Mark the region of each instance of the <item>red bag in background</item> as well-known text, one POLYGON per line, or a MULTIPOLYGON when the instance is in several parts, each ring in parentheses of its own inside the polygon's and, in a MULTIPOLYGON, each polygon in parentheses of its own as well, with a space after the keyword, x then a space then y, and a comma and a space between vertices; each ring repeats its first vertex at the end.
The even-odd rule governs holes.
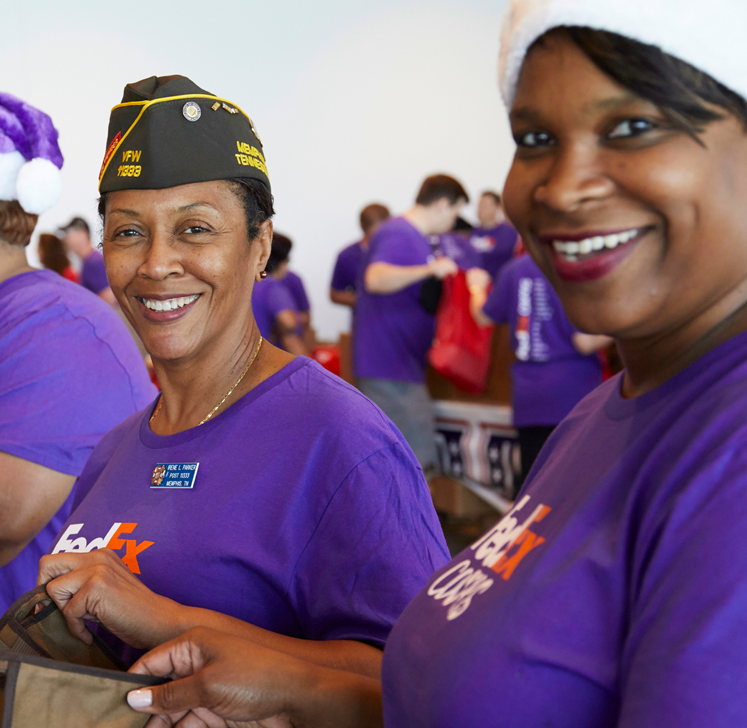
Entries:
POLYGON ((438 373, 466 393, 477 395, 482 393, 486 388, 491 356, 491 345, 493 326, 482 328, 474 321, 470 312, 470 295, 464 270, 459 270, 457 274, 444 280, 442 293, 436 316, 436 330, 433 344, 428 354, 428 361, 438 373))
POLYGON ((331 345, 316 345, 312 351, 310 356, 323 367, 335 375, 340 376, 341 369, 340 352, 339 347, 331 345))

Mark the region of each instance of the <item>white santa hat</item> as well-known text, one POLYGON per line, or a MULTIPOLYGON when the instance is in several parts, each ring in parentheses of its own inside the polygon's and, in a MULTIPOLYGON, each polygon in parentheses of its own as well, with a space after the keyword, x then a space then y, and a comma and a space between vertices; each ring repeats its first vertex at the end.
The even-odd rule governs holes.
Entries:
POLYGON ((62 186, 60 170, 63 164, 63 159, 58 143, 58 133, 48 115, 12 95, 0 92, 0 200, 8 201, 17 200, 26 213, 40 214, 55 204, 60 197, 62 186))
POLYGON ((524 57, 532 43, 547 31, 560 26, 579 26, 615 33, 643 43, 656 46, 666 53, 688 63, 707 74, 743 98, 747 98, 747 0, 510 0, 503 22, 499 63, 499 80, 501 93, 508 109, 512 106, 524 57))

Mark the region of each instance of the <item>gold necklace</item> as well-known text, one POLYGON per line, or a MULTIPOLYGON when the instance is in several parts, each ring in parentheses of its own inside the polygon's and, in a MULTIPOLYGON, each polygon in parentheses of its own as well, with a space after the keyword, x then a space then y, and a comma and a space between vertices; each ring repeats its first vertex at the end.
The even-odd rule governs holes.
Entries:
MULTIPOLYGON (((217 411, 224 403, 233 392, 243 379, 251 367, 259 353, 263 340, 261 335, 259 341, 257 348, 248 364, 243 371, 241 375, 220 401, 213 409, 197 426, 200 426, 207 422, 217 411)), ((157 406, 149 420, 150 425, 160 410, 163 399, 163 395, 161 395, 157 406)))

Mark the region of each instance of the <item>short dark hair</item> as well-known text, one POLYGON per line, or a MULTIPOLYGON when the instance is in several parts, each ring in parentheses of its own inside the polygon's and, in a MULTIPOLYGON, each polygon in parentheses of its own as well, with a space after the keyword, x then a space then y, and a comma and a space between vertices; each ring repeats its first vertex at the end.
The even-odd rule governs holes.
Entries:
POLYGON ((83 230, 90 235, 90 229, 88 224, 83 218, 75 216, 66 226, 59 229, 66 233, 72 229, 83 230))
MULTIPOLYGON (((275 213, 273 205, 274 199, 266 185, 258 180, 247 178, 236 178, 225 180, 240 201, 244 210, 246 223, 247 240, 250 244, 258 235, 261 224, 272 217, 275 213)), ((105 220, 106 204, 109 193, 102 193, 98 201, 98 213, 103 224, 105 220)))
POLYGON ((42 233, 39 237, 38 244, 38 251, 40 260, 44 268, 52 270, 61 275, 70 265, 70 261, 67 255, 62 242, 56 235, 46 233, 42 233))
POLYGON ((230 183, 234 192, 242 202, 246 219, 247 239, 250 244, 257 237, 261 224, 270 219, 275 213, 273 205, 274 198, 267 186, 259 180, 250 178, 233 178, 225 181, 230 183))
POLYGON ((389 210, 385 205, 378 203, 372 203, 363 208, 360 213, 360 225, 365 235, 376 225, 390 218, 391 214, 389 210))
POLYGON ((27 213, 21 206, 18 201, 0 201, 0 240, 12 245, 23 247, 28 245, 38 220, 38 215, 27 213))
POLYGON ((657 105, 672 124, 696 139, 705 124, 725 117, 707 105, 716 106, 735 116, 747 131, 747 101, 704 72, 656 47, 614 33, 583 27, 570 26, 559 29, 567 32, 572 40, 599 69, 614 80, 643 98, 657 105))
POLYGON ((500 194, 494 191, 490 190, 486 190, 481 194, 481 198, 482 197, 488 196, 492 198, 495 203, 500 206, 502 203, 500 194))
POLYGON ((416 204, 427 206, 437 202, 439 199, 446 198, 452 206, 461 199, 469 203, 469 198, 467 193, 461 183, 451 176, 443 174, 437 174, 426 178, 423 182, 416 199, 416 204))
POLYGON ((269 274, 273 273, 282 263, 288 260, 292 247, 292 243, 291 239, 284 235, 279 233, 273 232, 273 236, 270 256, 265 267, 266 272, 269 274))

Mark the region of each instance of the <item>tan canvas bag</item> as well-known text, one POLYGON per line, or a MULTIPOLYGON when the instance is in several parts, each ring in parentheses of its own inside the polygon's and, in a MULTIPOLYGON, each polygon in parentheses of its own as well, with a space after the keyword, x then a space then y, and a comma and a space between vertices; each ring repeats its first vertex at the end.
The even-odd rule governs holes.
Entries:
POLYGON ((0 621, 0 706, 2 710, 1 728, 92 728, 97 725, 112 728, 142 728, 150 717, 131 710, 126 702, 126 695, 131 690, 162 683, 163 679, 127 674, 121 661, 95 634, 93 646, 86 645, 71 634, 63 617, 42 586, 22 596, 13 604, 0 621), (37 604, 44 607, 36 613, 37 604))

